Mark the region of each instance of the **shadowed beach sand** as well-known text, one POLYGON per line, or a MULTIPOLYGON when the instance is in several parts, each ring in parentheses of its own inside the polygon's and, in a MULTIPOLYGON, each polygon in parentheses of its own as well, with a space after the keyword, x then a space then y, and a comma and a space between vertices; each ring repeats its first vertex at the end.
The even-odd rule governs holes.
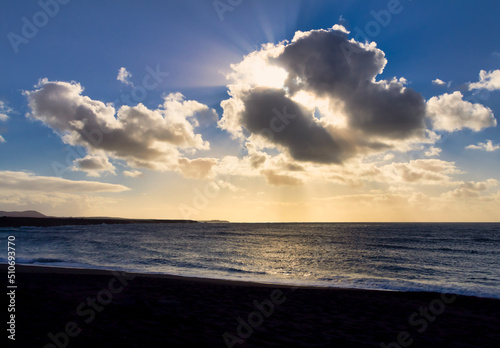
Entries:
MULTIPOLYGON (((293 287, 229 281, 89 270, 23 266, 16 267, 16 340, 14 347, 262 347, 498 347, 500 343, 500 300, 432 293, 374 291, 345 289, 293 287)), ((2 273, 6 277, 6 265, 1 265, 2 273)))

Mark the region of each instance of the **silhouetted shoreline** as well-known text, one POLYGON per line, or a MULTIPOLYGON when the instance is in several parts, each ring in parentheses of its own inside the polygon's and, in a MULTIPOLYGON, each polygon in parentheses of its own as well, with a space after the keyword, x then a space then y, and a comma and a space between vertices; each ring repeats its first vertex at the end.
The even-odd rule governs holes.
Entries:
POLYGON ((191 220, 173 220, 151 219, 130 219, 108 218, 62 218, 48 217, 44 218, 22 217, 10 217, 4 216, 0 218, 0 227, 21 227, 25 226, 40 227, 63 226, 68 225, 88 225, 111 224, 152 224, 175 223, 197 223, 197 221, 191 220))

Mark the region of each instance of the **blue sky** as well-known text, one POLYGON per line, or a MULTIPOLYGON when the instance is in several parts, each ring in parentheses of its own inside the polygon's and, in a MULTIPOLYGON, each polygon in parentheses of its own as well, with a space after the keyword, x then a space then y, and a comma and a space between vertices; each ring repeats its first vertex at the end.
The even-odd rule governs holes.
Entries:
POLYGON ((500 189, 495 182, 500 168, 500 132, 484 114, 500 114, 500 101, 494 74, 500 67, 499 21, 500 5, 497 1, 481 1, 481 6, 469 1, 441 1, 437 3, 418 1, 213 1, 37 1, 24 2, 5 0, 1 14, 0 67, 0 101, 6 118, 0 122, 0 173, 24 173, 33 181, 40 180, 41 186, 27 190, 22 183, 4 184, 0 196, 0 210, 37 209, 51 215, 102 215, 173 218, 228 219, 236 221, 271 221, 418 220, 426 209, 413 206, 421 198, 434 204, 430 220, 451 219, 472 204, 478 209, 463 218, 469 220, 499 220, 500 216, 493 209, 500 199, 500 189), (221 125, 221 119, 234 120, 221 105, 222 100, 242 101, 227 85, 245 82, 225 79, 227 74, 251 52, 261 52, 261 45, 271 43, 278 47, 283 40, 291 41, 297 31, 330 30, 336 23, 349 32, 348 38, 364 43, 365 38, 374 42, 387 61, 376 81, 405 77, 405 87, 419 93, 425 101, 459 92, 463 99, 450 97, 449 102, 457 102, 455 111, 469 103, 482 106, 483 123, 463 124, 453 129, 436 126, 446 100, 438 99, 425 119, 428 128, 440 139, 403 148, 357 153, 339 163, 318 163, 293 156, 293 144, 252 138, 248 123, 242 138, 238 128, 221 125), (211 111, 212 122, 201 121, 191 130, 211 145, 174 148, 177 164, 144 163, 123 154, 63 139, 64 132, 39 115, 25 116, 35 111, 29 105, 29 93, 48 86, 38 82, 44 78, 49 82, 78 83, 84 88, 81 95, 103 103, 112 103, 116 111, 125 104, 133 108, 140 102, 149 110, 155 110, 170 93, 181 92, 185 100, 199 103, 195 110, 211 111), (433 176, 422 171, 454 163, 437 174, 443 181, 402 181, 396 186, 391 175, 416 170, 419 178, 433 176), (47 179, 79 181, 83 189, 74 191, 65 187, 70 182, 60 181, 61 192, 45 190, 41 185, 47 179), (104 161, 107 165, 94 171, 76 165, 74 161, 87 156, 104 161), (385 179, 360 179, 361 164, 379 168, 385 179), (204 204, 193 204, 209 183, 216 183, 218 190, 215 197, 203 197, 204 204), (480 71, 493 74, 488 86, 472 88, 480 79, 480 71), (254 155, 268 158, 263 166, 246 169, 254 155), (28 39, 23 31, 26 21, 40 25, 28 39), (307 169, 303 171, 287 172, 277 164, 284 162, 307 169), (374 214, 361 214, 355 207, 360 202, 374 208, 374 214), (125 83, 117 80, 118 70, 123 67, 131 75, 125 83), (89 181, 108 185, 101 190, 85 189, 89 181), (153 88, 144 89, 146 77, 152 73, 153 88), (424 155, 431 147, 439 149, 434 155, 424 155), (441 213, 451 205, 456 209, 448 215, 441 213), (226 164, 236 162, 238 169, 229 170, 226 164), (491 212, 484 212, 484 202, 490 202, 491 212), (135 172, 137 177, 123 175, 124 171, 135 172), (390 207, 378 202, 390 200, 390 207), (198 169, 207 175, 192 174, 198 169), (406 208, 394 209, 402 202, 406 208), (338 213, 329 215, 330 207, 338 213))

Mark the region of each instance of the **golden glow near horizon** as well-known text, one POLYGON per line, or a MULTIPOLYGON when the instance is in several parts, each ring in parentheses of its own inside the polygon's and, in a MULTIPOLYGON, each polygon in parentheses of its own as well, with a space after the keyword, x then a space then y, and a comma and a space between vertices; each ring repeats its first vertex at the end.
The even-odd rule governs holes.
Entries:
POLYGON ((367 221, 380 222, 392 221, 396 222, 451 221, 496 221, 500 220, 498 205, 495 201, 482 201, 474 198, 458 199, 446 193, 433 198, 426 195, 409 191, 409 188, 393 193, 376 190, 366 193, 359 189, 347 190, 343 185, 333 184, 322 185, 315 183, 305 184, 298 187, 270 186, 262 179, 251 180, 245 183, 239 183, 237 191, 228 190, 213 182, 170 177, 168 184, 161 178, 152 179, 147 175, 148 184, 141 193, 127 192, 116 194, 108 194, 98 199, 89 196, 79 200, 68 200, 65 206, 55 204, 49 207, 34 207, 45 214, 60 216, 108 216, 119 217, 209 220, 217 219, 235 222, 359 222, 367 221))

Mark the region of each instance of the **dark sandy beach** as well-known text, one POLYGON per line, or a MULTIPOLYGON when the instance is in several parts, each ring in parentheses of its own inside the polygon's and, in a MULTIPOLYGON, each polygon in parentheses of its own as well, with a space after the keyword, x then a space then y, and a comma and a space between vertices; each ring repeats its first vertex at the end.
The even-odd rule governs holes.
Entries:
MULTIPOLYGON (((252 347, 500 347, 500 300, 432 293, 374 291, 346 289, 304 288, 169 276, 115 273, 102 271, 22 266, 16 266, 17 287, 15 294, 15 343, 10 341, 8 346, 21 347, 252 347)), ((6 279, 6 265, 1 265, 2 273, 6 279)), ((4 318, 8 319, 7 307, 4 307, 4 318)), ((10 334, 3 329, 4 337, 10 334)))

